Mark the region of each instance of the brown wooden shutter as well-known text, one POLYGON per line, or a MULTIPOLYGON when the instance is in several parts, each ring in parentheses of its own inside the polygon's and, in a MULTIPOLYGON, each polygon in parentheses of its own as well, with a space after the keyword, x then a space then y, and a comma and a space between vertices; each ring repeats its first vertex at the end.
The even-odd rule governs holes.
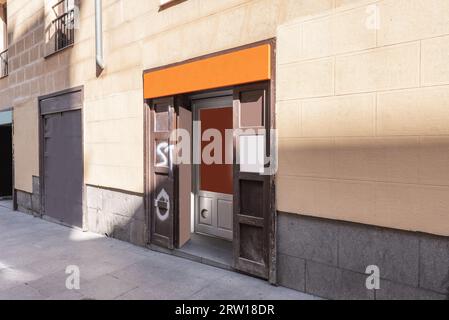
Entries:
POLYGON ((149 148, 150 174, 149 190, 150 194, 149 205, 150 209, 151 237, 151 243, 165 248, 174 249, 174 215, 177 203, 176 199, 174 169, 171 149, 174 143, 171 139, 171 132, 176 126, 176 119, 173 98, 154 99, 151 104, 149 148))
POLYGON ((253 129, 253 130, 266 129, 265 142, 265 149, 270 153, 270 139, 271 119, 269 83, 241 86, 234 91, 234 126, 236 130, 235 139, 235 149, 234 192, 234 267, 243 272, 267 279, 272 277, 271 271, 272 267, 271 257, 274 253, 273 240, 274 220, 272 216, 272 176, 251 172, 243 172, 246 170, 237 161, 240 157, 240 145, 247 134, 238 130, 253 129))

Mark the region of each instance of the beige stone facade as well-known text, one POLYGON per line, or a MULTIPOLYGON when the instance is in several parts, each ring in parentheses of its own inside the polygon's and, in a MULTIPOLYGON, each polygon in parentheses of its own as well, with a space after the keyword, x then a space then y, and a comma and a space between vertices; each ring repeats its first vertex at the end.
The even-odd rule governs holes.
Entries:
POLYGON ((445 1, 407 1, 353 1, 333 10, 293 21, 278 28, 278 75, 277 79, 278 125, 280 132, 278 191, 278 208, 282 211, 443 235, 449 235, 449 148, 449 79, 448 67, 449 3, 445 1))
POLYGON ((277 207, 280 211, 449 236, 449 39, 449 1, 443 0, 188 0, 160 11, 159 0, 103 0, 106 69, 97 78, 95 60, 94 1, 80 1, 79 29, 75 31, 75 46, 49 56, 47 47, 52 38, 48 33, 54 13, 48 0, 8 0, 9 76, 0 80, 0 110, 14 107, 15 189, 32 193, 32 176, 39 176, 38 97, 72 87, 84 85, 84 138, 85 184, 144 194, 143 71, 200 56, 272 38, 277 40, 276 74, 277 126, 280 132, 279 155, 280 166, 277 181, 277 207))

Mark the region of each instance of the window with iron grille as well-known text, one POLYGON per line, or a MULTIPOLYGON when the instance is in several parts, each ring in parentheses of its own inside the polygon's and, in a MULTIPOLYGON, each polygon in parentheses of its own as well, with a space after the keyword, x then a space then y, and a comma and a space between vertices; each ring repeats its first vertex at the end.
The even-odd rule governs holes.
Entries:
POLYGON ((0 4, 0 78, 6 77, 8 74, 8 43, 7 20, 7 3, 0 4))
POLYGON ((60 0, 53 6, 53 10, 57 17, 52 22, 52 27, 54 31, 54 51, 58 51, 63 49, 69 46, 73 45, 74 41, 75 21, 75 6, 73 0, 60 0))
POLYGON ((4 50, 6 51, 0 52, 0 78, 6 77, 8 74, 8 50, 4 50))

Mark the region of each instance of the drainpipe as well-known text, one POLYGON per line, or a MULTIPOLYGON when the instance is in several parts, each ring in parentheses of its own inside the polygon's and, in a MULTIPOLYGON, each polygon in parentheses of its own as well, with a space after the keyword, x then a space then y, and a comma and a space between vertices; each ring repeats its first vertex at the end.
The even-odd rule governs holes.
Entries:
POLYGON ((105 68, 105 64, 103 54, 103 37, 102 14, 102 0, 95 0, 95 23, 96 45, 96 63, 99 69, 104 70, 105 68))

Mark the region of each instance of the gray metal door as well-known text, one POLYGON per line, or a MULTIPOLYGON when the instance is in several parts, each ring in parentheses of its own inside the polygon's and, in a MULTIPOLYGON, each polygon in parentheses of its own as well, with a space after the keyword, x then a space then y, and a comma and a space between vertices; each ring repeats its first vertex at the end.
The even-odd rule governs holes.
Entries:
POLYGON ((233 144, 232 135, 230 139, 226 140, 226 130, 232 130, 233 126, 233 103, 232 96, 213 98, 194 101, 193 105, 196 122, 200 120, 201 126, 200 132, 202 137, 206 132, 205 138, 194 151, 200 153, 200 164, 195 164, 195 176, 196 180, 195 189, 196 210, 195 211, 195 231, 199 233, 205 234, 225 239, 232 241, 233 237, 233 165, 232 160, 233 144), (208 162, 202 157, 203 153, 208 153, 207 146, 211 143, 216 143, 215 137, 208 141, 207 130, 209 129, 220 132, 222 140, 220 144, 222 145, 222 152, 220 161, 212 163, 208 162), (227 154, 232 163, 227 163, 226 159, 227 154))
POLYGON ((44 161, 43 166, 44 172, 44 214, 49 217, 68 225, 82 228, 83 222, 83 168, 82 133, 82 114, 80 110, 49 114, 43 116, 43 140, 44 161))

